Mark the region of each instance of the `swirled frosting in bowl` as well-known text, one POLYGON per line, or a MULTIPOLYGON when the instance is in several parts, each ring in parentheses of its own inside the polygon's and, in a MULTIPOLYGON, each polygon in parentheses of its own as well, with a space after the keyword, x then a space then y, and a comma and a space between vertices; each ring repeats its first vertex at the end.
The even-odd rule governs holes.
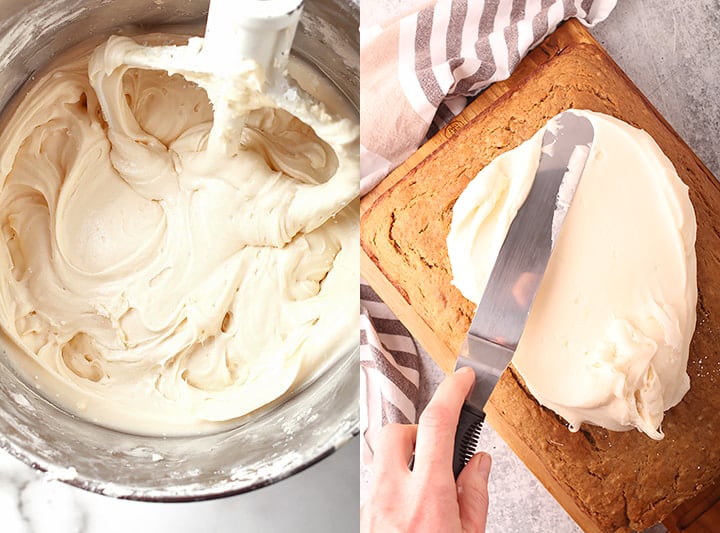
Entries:
MULTIPOLYGON (((654 439, 661 439, 664 412, 679 403, 690 387, 686 370, 690 342, 695 328, 697 292, 695 243, 696 221, 688 190, 671 163, 649 134, 613 117, 588 111, 572 110, 590 119, 594 129, 594 138, 587 161, 512 361, 534 398, 567 420, 576 432, 585 421, 617 432, 636 428, 654 439)), ((528 141, 496 158, 471 182, 456 202, 447 243, 455 284, 467 299, 478 303, 508 229, 532 186, 542 149, 543 127, 528 141)))
MULTIPOLYGON (((327 103, 325 119, 335 134, 321 140, 311 127, 284 111, 265 106, 248 112, 231 151, 207 149, 214 114, 205 91, 178 74, 129 68, 118 61, 118 47, 127 46, 128 38, 108 40, 94 50, 85 44, 51 64, 6 113, 0 141, 0 323, 8 336, 24 350, 10 362, 45 396, 70 411, 102 425, 142 434, 189 434, 215 430, 282 397, 320 374, 333 359, 349 353, 357 342, 358 219, 357 122, 332 86, 308 67, 294 61, 291 71, 327 103)), ((135 40, 154 44, 183 39, 166 35, 136 36, 135 40)))

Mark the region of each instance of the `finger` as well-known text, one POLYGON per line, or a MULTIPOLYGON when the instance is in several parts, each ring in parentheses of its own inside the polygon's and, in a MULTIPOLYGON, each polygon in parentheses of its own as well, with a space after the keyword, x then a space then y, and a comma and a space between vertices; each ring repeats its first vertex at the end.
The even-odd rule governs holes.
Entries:
POLYGON ((486 525, 489 499, 488 490, 488 481, 492 462, 490 455, 481 452, 474 455, 458 476, 457 484, 458 500, 462 530, 466 532, 484 532, 486 525))
POLYGON ((440 385, 420 417, 417 434, 415 468, 425 472, 429 469, 452 472, 453 451, 455 434, 461 407, 474 382, 474 372, 469 368, 464 367, 447 377, 440 385))
POLYGON ((417 431, 417 425, 393 424, 388 424, 381 429, 377 441, 374 452, 373 463, 373 471, 378 475, 382 475, 389 472, 395 472, 404 470, 409 471, 408 465, 415 450, 415 446, 417 431))

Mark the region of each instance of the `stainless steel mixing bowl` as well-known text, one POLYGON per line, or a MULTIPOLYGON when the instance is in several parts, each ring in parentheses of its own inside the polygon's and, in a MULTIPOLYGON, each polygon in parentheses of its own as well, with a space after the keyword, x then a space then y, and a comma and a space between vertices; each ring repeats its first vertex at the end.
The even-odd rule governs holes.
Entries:
MULTIPOLYGON (((357 349, 340 357, 321 377, 276 407, 250 417, 241 426, 222 433, 197 437, 169 438, 137 436, 114 431, 71 416, 50 403, 26 386, 12 370, 6 354, 16 348, 4 336, 0 336, 0 446, 15 456, 52 477, 92 491, 123 498, 157 501, 187 501, 230 495, 256 489, 300 471, 332 453, 358 431, 359 374, 357 349)), ((107 34, 127 24, 155 26, 196 22, 205 18, 208 3, 196 0, 61 0, 50 2, 43 0, 0 1, 0 108, 4 107, 17 89, 55 54, 91 36, 107 34)), ((318 67, 358 108, 359 56, 359 10, 357 0, 307 0, 292 52, 318 67)), ((349 312, 357 312, 358 302, 348 302, 349 312)))

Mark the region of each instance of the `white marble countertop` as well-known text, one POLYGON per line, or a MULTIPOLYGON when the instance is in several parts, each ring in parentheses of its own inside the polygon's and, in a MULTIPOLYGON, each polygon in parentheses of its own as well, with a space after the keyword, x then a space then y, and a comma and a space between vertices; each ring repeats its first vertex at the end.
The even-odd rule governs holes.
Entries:
MULTIPOLYGON (((168 530, 177 533, 273 532, 277 531, 310 532, 356 532, 359 516, 358 438, 338 452, 302 473, 269 487, 248 494, 206 502, 179 504, 154 504, 116 500, 82 491, 44 477, 5 453, 0 451, 0 530, 4 533, 161 533, 168 530)), ((714 0, 700 0, 691 4, 677 0, 619 0, 619 4, 608 20, 590 30, 716 176, 720 173, 720 155, 713 146, 720 133, 720 55, 716 50, 720 33, 720 10, 714 0)), ((580 530, 491 429, 483 432, 482 448, 492 453, 494 460, 488 533, 576 532, 580 530)), ((373 4, 395 12, 421 0, 363 0, 362 6, 373 4)), ((379 15, 379 10, 363 10, 363 17, 379 15)))
POLYGON ((203 502, 163 504, 120 500, 84 491, 57 481, 51 481, 4 452, 0 452, 0 533, 179 533, 296 532, 300 533, 349 532, 357 530, 359 521, 359 488, 358 471, 359 441, 356 437, 334 454, 299 474, 270 486, 247 494, 203 502))

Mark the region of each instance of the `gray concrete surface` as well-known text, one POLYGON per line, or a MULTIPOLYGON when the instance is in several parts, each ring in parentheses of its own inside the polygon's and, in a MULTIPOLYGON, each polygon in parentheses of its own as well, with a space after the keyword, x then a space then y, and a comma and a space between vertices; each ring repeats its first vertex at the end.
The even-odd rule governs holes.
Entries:
POLYGON ((675 0, 620 0, 608 19, 590 30, 593 35, 707 166, 716 177, 720 175, 720 151, 717 147, 717 140, 720 134, 720 0, 679 1, 675 0))

